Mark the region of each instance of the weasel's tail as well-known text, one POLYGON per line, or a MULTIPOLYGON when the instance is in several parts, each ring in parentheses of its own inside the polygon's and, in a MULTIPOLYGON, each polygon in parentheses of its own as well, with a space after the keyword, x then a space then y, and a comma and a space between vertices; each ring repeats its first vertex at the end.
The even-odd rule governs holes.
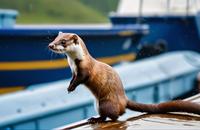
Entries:
POLYGON ((192 103, 193 102, 179 100, 166 102, 158 104, 144 104, 135 102, 128 100, 127 104, 127 108, 135 111, 151 113, 159 113, 176 112, 184 112, 198 114, 200 115, 200 104, 192 103))

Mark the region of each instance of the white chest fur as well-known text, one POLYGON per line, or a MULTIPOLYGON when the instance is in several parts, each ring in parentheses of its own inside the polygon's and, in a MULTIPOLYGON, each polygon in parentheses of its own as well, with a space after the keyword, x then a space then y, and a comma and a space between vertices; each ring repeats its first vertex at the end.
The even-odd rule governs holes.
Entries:
POLYGON ((84 58, 84 53, 82 47, 80 45, 76 45, 72 44, 72 45, 67 47, 66 49, 67 53, 68 61, 70 68, 73 73, 77 74, 77 67, 75 63, 75 59, 83 60, 84 58))
POLYGON ((72 59, 68 56, 68 61, 70 68, 73 73, 77 74, 77 67, 74 60, 72 59))

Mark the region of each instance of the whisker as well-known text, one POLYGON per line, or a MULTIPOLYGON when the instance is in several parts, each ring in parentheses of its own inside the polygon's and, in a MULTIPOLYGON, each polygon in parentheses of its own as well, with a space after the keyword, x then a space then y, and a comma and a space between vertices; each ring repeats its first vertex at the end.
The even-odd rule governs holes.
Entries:
POLYGON ((53 60, 53 56, 54 54, 51 50, 51 60, 53 60))
POLYGON ((46 39, 48 42, 53 40, 54 39, 51 32, 49 30, 47 31, 48 35, 46 38, 46 39))
POLYGON ((49 49, 48 46, 49 45, 45 46, 45 50, 49 49))

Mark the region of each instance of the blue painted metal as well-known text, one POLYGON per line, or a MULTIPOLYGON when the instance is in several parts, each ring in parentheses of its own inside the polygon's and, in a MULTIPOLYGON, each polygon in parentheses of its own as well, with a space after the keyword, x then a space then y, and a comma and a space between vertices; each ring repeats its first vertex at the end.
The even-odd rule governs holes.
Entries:
MULTIPOLYGON (((76 26, 19 26, 12 29, 0 29, 0 63, 4 62, 8 62, 12 63, 17 62, 40 61, 46 60, 52 61, 58 59, 62 59, 65 57, 62 55, 53 54, 48 49, 48 45, 57 35, 59 31, 67 32, 76 33, 82 37, 86 44, 89 51, 94 58, 117 56, 123 54, 134 53, 135 47, 138 41, 148 30, 148 26, 144 25, 118 26, 105 25, 99 26, 80 26, 82 27, 76 26), (124 49, 123 46, 127 41, 131 43, 134 40, 133 44, 130 44, 130 47, 124 49)), ((63 79, 69 78, 71 74, 69 68, 59 68, 55 69, 47 69, 25 70, 14 70, 16 71, 8 70, 0 70, 0 87, 24 86, 28 86, 34 84, 55 81, 63 79)))
POLYGON ((153 16, 142 16, 140 19, 140 23, 136 22, 138 21, 138 17, 132 16, 125 16, 111 15, 110 18, 111 22, 115 25, 123 25, 127 24, 129 25, 138 23, 139 24, 144 24, 144 23, 149 25, 149 35, 146 36, 141 39, 140 44, 148 43, 151 44, 155 43, 161 40, 166 42, 168 45, 168 51, 183 50, 190 50, 200 52, 200 39, 198 31, 199 31, 199 27, 197 27, 197 25, 199 26, 199 15, 195 16, 196 15, 187 15, 189 16, 179 15, 175 16, 173 15, 153 16), (197 23, 198 20, 198 24, 197 23))
MULTIPOLYGON (((67 94, 66 88, 70 82, 62 80, 57 82, 37 85, 32 86, 32 88, 36 88, 35 86, 39 87, 39 89, 26 90, 21 92, 0 96, 0 106, 1 104, 0 113, 0 129, 11 129, 15 130, 19 128, 20 129, 51 129, 63 125, 87 118, 91 116, 96 115, 96 113, 93 107, 93 98, 87 89, 82 86, 79 86, 76 91, 70 94, 67 94)), ((200 70, 200 55, 197 53, 187 51, 183 52, 176 52, 168 53, 155 57, 139 61, 132 63, 123 64, 115 66, 116 71, 119 73, 125 88, 128 97, 135 100, 139 102, 148 103, 152 103, 165 101, 170 100, 174 98, 192 90, 193 88, 193 81, 196 75, 200 70)))
POLYGON ((200 39, 200 12, 198 12, 195 19, 196 19, 196 24, 198 31, 199 37, 200 39))

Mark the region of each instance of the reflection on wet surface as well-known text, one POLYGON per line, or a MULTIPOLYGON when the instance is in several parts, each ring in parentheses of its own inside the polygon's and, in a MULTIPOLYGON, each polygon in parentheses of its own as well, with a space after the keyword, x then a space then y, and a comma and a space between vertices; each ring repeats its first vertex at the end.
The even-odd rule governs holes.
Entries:
POLYGON ((168 119, 174 121, 182 121, 193 120, 200 121, 200 116, 195 114, 191 115, 193 114, 184 113, 186 114, 180 113, 181 114, 176 113, 178 114, 173 113, 170 113, 166 114, 145 114, 135 117, 134 117, 127 119, 127 121, 134 120, 136 120, 146 118, 152 118, 156 117, 154 118, 158 117, 156 118, 168 119))
MULTIPOLYGON (((106 121, 108 122, 96 124, 90 125, 92 124, 87 124, 87 121, 82 121, 62 128, 64 129, 68 129, 81 130, 85 129, 90 130, 100 130, 104 129, 119 130, 127 130, 140 129, 153 130, 157 129, 172 130, 182 129, 189 130, 200 130, 200 116, 195 114, 182 113, 178 113, 158 114, 144 114, 140 113, 137 117, 137 115, 133 116, 130 115, 131 118, 126 118, 120 121, 114 122, 106 121)), ((194 96, 194 98, 190 98, 189 100, 193 102, 199 103, 200 98, 200 94, 196 95, 198 96, 194 96)))
MULTIPOLYGON (((138 123, 141 125, 136 128, 144 129, 156 129, 160 128, 171 129, 178 129, 183 128, 187 129, 192 128, 196 129, 200 129, 200 116, 192 115, 173 114, 154 114, 150 115, 142 115, 138 117, 134 118, 128 119, 127 124, 128 122, 129 126, 128 128, 133 128, 131 124, 138 123)), ((133 127, 135 128, 137 127, 133 127)))
POLYGON ((182 129, 200 129, 200 116, 196 115, 180 114, 144 114, 134 117, 130 118, 124 121, 110 122, 109 121, 105 123, 93 124, 93 125, 85 123, 81 124, 78 125, 80 126, 68 127, 69 129, 73 128, 78 130, 87 129, 93 130, 110 129, 130 130, 135 129, 164 129, 175 129, 173 130, 182 129))

